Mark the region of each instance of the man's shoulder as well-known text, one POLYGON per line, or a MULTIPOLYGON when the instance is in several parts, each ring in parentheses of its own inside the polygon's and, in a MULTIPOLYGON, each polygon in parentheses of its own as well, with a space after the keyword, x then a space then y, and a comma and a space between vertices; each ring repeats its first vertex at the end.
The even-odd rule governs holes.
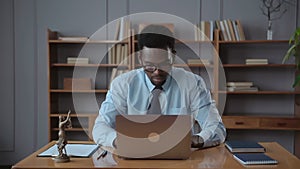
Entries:
POLYGON ((190 71, 186 70, 182 68, 180 68, 174 67, 172 71, 172 75, 176 77, 177 77, 177 76, 182 78, 185 79, 195 78, 197 79, 201 78, 200 76, 190 71))
POLYGON ((137 78, 141 78, 142 75, 143 77, 143 71, 142 73, 141 69, 136 69, 129 71, 125 73, 121 74, 115 78, 112 82, 112 83, 119 84, 128 84, 133 81, 133 80, 137 78))
POLYGON ((191 86, 199 85, 203 85, 204 80, 203 79, 202 77, 190 71, 188 71, 182 68, 173 68, 172 73, 172 77, 179 85, 193 87, 191 86))

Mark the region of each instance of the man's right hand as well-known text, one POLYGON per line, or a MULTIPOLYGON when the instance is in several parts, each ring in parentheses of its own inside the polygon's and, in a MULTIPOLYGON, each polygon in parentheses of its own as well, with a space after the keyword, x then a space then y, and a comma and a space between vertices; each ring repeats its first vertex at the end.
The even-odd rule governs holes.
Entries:
POLYGON ((204 142, 203 138, 197 135, 193 135, 191 141, 192 139, 191 146, 193 148, 202 148, 204 144, 204 142))

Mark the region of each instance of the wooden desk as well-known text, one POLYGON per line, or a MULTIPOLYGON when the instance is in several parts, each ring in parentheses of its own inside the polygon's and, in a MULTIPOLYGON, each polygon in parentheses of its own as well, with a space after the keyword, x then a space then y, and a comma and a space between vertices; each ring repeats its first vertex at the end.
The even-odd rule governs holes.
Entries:
MULTIPOLYGON (((196 151, 192 153, 191 157, 187 160, 124 160, 117 157, 108 152, 107 156, 104 159, 96 160, 100 150, 94 153, 93 157, 87 158, 71 158, 71 161, 67 163, 56 163, 49 157, 36 157, 38 154, 54 144, 56 142, 52 142, 47 145, 39 150, 18 163, 11 168, 16 169, 20 169, 39 168, 48 169, 53 168, 78 169, 101 168, 149 168, 211 168, 230 169, 234 169, 249 168, 249 167, 245 167, 239 163, 234 159, 229 151, 222 145, 215 147, 196 151)), ((266 149, 266 153, 270 156, 279 161, 279 165, 264 166, 260 165, 250 166, 252 168, 259 168, 292 169, 298 169, 300 165, 300 160, 296 157, 290 153, 281 146, 273 141, 269 143, 261 143, 266 149)))

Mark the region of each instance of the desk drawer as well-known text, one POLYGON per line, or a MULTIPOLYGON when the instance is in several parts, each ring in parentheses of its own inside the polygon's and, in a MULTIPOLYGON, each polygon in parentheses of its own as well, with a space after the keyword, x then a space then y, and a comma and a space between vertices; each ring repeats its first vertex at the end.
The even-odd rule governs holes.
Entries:
POLYGON ((300 130, 300 121, 299 119, 287 118, 268 118, 264 119, 261 119, 260 126, 263 128, 269 129, 267 128, 274 129, 287 129, 300 130))
POLYGON ((249 129, 258 128, 259 126, 259 120, 260 119, 251 117, 233 116, 223 116, 223 122, 226 128, 231 129, 249 129))

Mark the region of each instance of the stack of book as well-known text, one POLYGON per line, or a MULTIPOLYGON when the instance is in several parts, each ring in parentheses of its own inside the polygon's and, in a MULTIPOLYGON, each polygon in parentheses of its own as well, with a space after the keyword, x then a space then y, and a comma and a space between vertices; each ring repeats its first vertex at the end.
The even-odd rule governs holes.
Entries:
POLYGON ((232 140, 231 141, 227 141, 225 142, 225 146, 230 152, 234 153, 247 152, 247 153, 254 152, 265 152, 265 148, 258 143, 257 142, 249 141, 232 140))
POLYGON ((245 62, 246 65, 250 65, 263 64, 268 64, 268 59, 246 59, 245 62))
POLYGON ((278 164, 278 161, 272 158, 265 154, 265 150, 266 151, 264 147, 258 143, 253 141, 246 141, 234 140, 230 140, 232 141, 227 141, 225 142, 225 146, 232 154, 233 152, 233 157, 239 162, 244 165, 271 165, 278 164))
POLYGON ((231 92, 240 91, 254 92, 258 91, 258 87, 254 86, 253 83, 254 82, 227 82, 227 91, 231 92))
POLYGON ((82 58, 72 57, 68 57, 67 59, 67 63, 70 64, 88 64, 89 62, 89 58, 82 58))
POLYGON ((209 60, 207 59, 202 59, 198 58, 200 59, 188 59, 187 62, 189 64, 202 64, 207 65, 211 64, 209 60))

